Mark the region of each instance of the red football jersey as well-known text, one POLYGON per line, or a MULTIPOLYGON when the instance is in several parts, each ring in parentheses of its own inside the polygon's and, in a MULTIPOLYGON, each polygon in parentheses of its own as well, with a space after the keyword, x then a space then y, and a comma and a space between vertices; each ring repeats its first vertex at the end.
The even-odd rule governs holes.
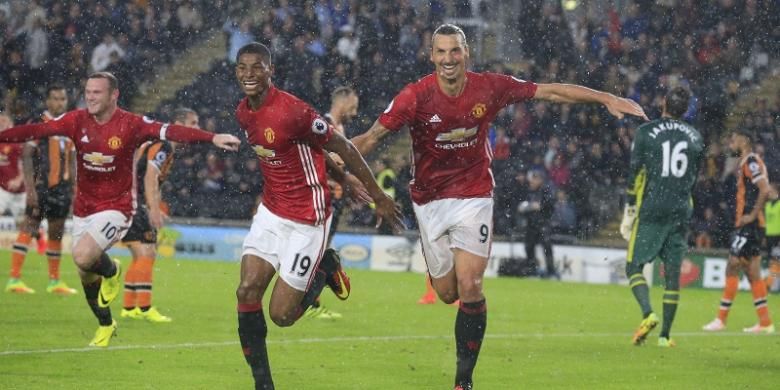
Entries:
POLYGON ((130 217, 134 214, 136 203, 134 154, 139 145, 150 139, 170 139, 183 142, 204 141, 211 141, 214 135, 207 132, 180 126, 165 124, 118 109, 106 124, 98 124, 92 115, 83 109, 69 112, 53 120, 44 123, 18 126, 0 133, 0 140, 16 142, 59 135, 66 136, 73 140, 77 151, 77 172, 76 195, 74 201, 74 216, 83 217, 105 210, 117 210, 130 217))
POLYGON ((262 202, 269 210, 278 216, 302 223, 317 225, 324 223, 330 214, 330 194, 327 183, 325 161, 322 146, 328 142, 333 133, 332 127, 314 110, 307 104, 294 96, 272 86, 263 104, 255 111, 250 110, 247 97, 239 103, 236 113, 238 123, 246 132, 249 143, 259 157, 261 169, 264 179, 262 202))
POLYGON ((492 152, 487 138, 490 123, 501 109, 509 105, 533 98, 537 88, 536 84, 500 74, 467 72, 466 84, 462 93, 456 97, 449 97, 439 89, 435 73, 405 87, 394 99, 378 120, 387 129, 396 131, 408 124, 412 140, 413 166, 413 179, 410 185, 412 200, 419 205, 438 199, 458 198, 491 197, 494 184, 491 168, 492 152))
POLYGON ((9 182, 19 176, 21 172, 20 167, 20 161, 22 156, 23 144, 0 143, 0 188, 12 193, 20 193, 24 192, 24 186, 11 190, 9 182))

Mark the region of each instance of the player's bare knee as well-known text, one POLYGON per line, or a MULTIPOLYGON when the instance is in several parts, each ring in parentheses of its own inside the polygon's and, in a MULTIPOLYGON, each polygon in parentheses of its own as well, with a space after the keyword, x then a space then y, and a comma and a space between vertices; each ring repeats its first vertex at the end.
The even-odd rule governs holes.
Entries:
POLYGON ((458 293, 456 290, 452 289, 452 290, 441 291, 437 291, 437 294, 442 302, 449 304, 453 303, 457 300, 459 299, 458 293))
POLYGON ((94 265, 97 259, 91 256, 87 253, 74 253, 73 258, 75 265, 81 270, 85 272, 90 272, 94 265))
POLYGON ((296 322, 297 318, 294 314, 288 311, 282 310, 275 310, 272 308, 270 315, 270 317, 273 323, 280 327, 287 327, 292 326, 296 322))
POLYGON ((253 283, 249 281, 241 281, 236 291, 236 295, 238 303, 256 303, 261 301, 261 293, 259 287, 256 283, 253 283))
POLYGON ((482 295, 482 284, 483 278, 478 276, 467 277, 459 278, 458 283, 458 294, 461 299, 479 299, 482 295))

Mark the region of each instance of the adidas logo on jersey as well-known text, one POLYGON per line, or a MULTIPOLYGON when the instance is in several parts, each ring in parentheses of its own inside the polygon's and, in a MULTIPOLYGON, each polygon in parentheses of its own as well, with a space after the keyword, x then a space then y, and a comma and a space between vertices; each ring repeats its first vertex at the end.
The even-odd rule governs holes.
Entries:
POLYGON ((81 138, 81 142, 85 143, 89 143, 90 142, 89 139, 86 134, 81 138))
POLYGON ((438 123, 443 122, 437 114, 433 114, 435 115, 429 119, 429 123, 438 123))

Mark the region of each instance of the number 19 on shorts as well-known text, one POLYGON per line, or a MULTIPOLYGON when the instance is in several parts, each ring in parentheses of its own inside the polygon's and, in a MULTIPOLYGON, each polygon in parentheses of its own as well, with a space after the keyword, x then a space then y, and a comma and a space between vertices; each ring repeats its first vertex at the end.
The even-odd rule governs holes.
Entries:
POLYGON ((311 258, 308 256, 302 256, 302 258, 300 253, 296 253, 294 261, 290 270, 290 274, 296 274, 301 277, 307 274, 311 266, 311 258))

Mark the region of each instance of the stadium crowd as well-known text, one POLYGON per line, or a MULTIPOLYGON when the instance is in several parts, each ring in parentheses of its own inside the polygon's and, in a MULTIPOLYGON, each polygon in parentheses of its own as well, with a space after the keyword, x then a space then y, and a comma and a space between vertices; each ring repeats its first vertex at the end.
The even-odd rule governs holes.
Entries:
MULTIPOLYGON (((165 120, 176 107, 187 106, 199 112, 204 129, 238 131, 233 112, 241 93, 233 78, 236 49, 252 40, 264 43, 273 51, 276 83, 326 113, 330 92, 340 85, 354 86, 360 97, 359 117, 346 128, 348 137, 364 132, 404 84, 432 71, 428 53, 431 31, 440 21, 472 17, 493 23, 504 23, 497 1, 483 1, 473 8, 466 2, 427 1, 374 2, 355 0, 275 0, 253 8, 251 1, 230 2, 230 8, 204 1, 150 1, 154 6, 140 7, 138 1, 104 1, 82 2, 68 10, 57 2, 31 2, 27 14, 0 7, 0 33, 4 31, 0 80, 6 108, 13 110, 14 102, 40 103, 39 79, 64 80, 74 94, 92 62, 89 55, 109 33, 123 51, 127 75, 121 79, 139 81, 151 71, 148 60, 164 52, 167 61, 200 29, 215 26, 223 29, 228 49, 225 57, 159 107, 154 116, 165 120), (36 27, 47 34, 50 46, 42 67, 34 68, 36 27), (103 29, 83 29, 85 22, 104 19, 103 29), (177 38, 165 39, 165 34, 180 34, 177 38)), ((523 60, 510 63, 493 58, 473 62, 473 68, 506 73, 531 81, 577 83, 637 100, 652 119, 660 116, 659 100, 670 86, 689 86, 695 98, 685 119, 701 130, 707 139, 708 161, 696 190, 692 242, 700 246, 723 246, 733 218, 725 200, 733 196, 734 166, 721 142, 727 116, 739 96, 761 81, 777 63, 780 46, 780 5, 775 1, 635 1, 619 12, 563 12, 559 1, 525 1, 507 28, 516 30, 520 39, 508 45, 523 52, 523 60)), ((613 120, 604 109, 532 102, 505 109, 494 122, 491 136, 496 184, 496 233, 508 235, 523 231, 525 221, 517 210, 526 193, 528 172, 542 172, 555 194, 554 231, 564 236, 586 237, 597 231, 620 210, 635 120, 613 120)), ((198 145, 179 148, 176 162, 163 189, 173 216, 249 219, 263 186, 255 156, 246 146, 236 156, 198 145)), ((755 103, 740 125, 755 130, 772 177, 780 177, 780 113, 775 102, 764 100, 755 103)), ((396 197, 406 208, 410 226, 414 224, 408 200, 409 159, 391 146, 371 157, 375 170, 392 169, 396 174, 396 197)), ((342 223, 372 227, 369 211, 354 208, 342 223)))
POLYGON ((170 61, 190 43, 200 36, 200 32, 218 22, 202 15, 212 15, 219 19, 224 12, 220 3, 202 0, 164 1, 119 0, 66 2, 51 0, 13 0, 0 3, 0 97, 5 111, 12 113, 16 122, 28 119, 32 111, 39 108, 48 83, 54 81, 66 87, 72 102, 80 105, 84 81, 89 73, 99 71, 112 71, 122 82, 121 106, 128 108, 140 81, 153 76, 153 67, 170 61))

